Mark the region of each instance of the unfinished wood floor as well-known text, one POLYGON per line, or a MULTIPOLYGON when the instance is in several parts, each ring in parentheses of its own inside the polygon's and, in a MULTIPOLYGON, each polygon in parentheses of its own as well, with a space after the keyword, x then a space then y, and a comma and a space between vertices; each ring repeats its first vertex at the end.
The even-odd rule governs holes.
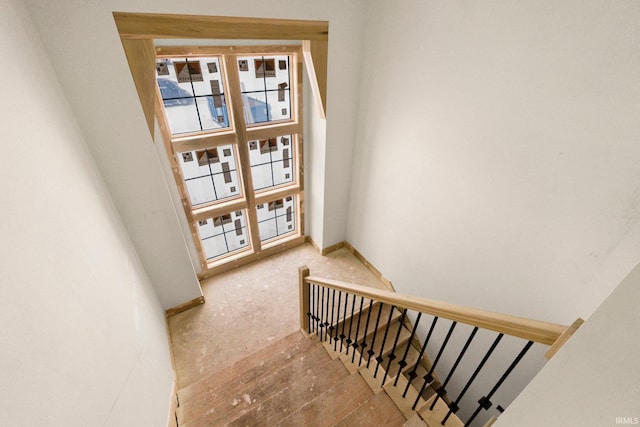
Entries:
POLYGON ((381 288, 385 287, 374 275, 347 250, 343 248, 322 257, 309 243, 224 274, 202 281, 202 287, 206 300, 205 304, 169 318, 169 327, 179 390, 212 373, 232 365, 240 360, 299 329, 298 276, 298 266, 308 265, 313 275, 381 288))

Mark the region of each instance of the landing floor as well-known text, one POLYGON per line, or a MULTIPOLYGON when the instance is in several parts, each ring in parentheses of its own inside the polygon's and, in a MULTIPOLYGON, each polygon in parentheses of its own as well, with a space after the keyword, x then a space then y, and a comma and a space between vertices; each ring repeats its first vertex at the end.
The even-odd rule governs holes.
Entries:
POLYGON ((323 257, 308 243, 285 252, 203 281, 202 286, 206 300, 205 304, 176 315, 168 319, 179 389, 234 363, 277 340, 299 329, 298 266, 308 265, 312 275, 385 289, 384 285, 354 256, 347 250, 342 248, 323 257))

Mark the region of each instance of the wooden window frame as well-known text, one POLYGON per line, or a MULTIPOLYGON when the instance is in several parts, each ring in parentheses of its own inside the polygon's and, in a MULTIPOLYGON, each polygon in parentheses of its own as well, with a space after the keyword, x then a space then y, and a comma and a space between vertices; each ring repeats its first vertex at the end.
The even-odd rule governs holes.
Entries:
POLYGON ((152 138, 156 117, 158 123, 194 241, 199 254, 202 271, 198 278, 203 279, 298 245, 304 243, 304 198, 302 120, 302 66, 303 60, 310 78, 314 98, 324 118, 326 109, 326 61, 328 42, 328 23, 324 21, 309 21, 179 15, 144 14, 113 12, 114 17, 152 138), (246 126, 240 92, 231 87, 225 89, 231 98, 230 107, 231 129, 206 133, 171 135, 156 80, 155 70, 157 58, 172 56, 192 57, 221 55, 220 62, 229 85, 239 84, 236 54, 275 54, 292 54, 291 81, 297 86, 292 104, 292 120, 257 126, 246 126), (192 208, 176 156, 177 152, 216 147, 235 143, 244 197, 238 197, 202 207, 192 208), (293 182, 254 192, 252 182, 247 141, 291 134, 296 174, 293 182), (240 209, 246 209, 250 254, 245 250, 224 255, 212 261, 206 261, 196 224, 199 220, 213 218, 240 209), (255 206, 294 194, 297 199, 295 216, 298 222, 295 234, 261 242, 255 206), (164 38, 192 39, 196 45, 198 39, 300 40, 303 46, 212 47, 208 46, 184 47, 156 47, 153 40, 164 38))
POLYGON ((303 168, 302 75, 302 63, 301 46, 287 46, 257 46, 253 47, 217 46, 200 47, 196 49, 180 47, 157 47, 157 59, 215 57, 219 58, 221 70, 226 87, 231 125, 229 130, 203 131, 184 134, 172 135, 165 115, 160 92, 156 89, 156 115, 185 212, 190 225, 204 277, 226 270, 226 264, 232 261, 251 260, 258 259, 268 249, 281 243, 286 243, 281 250, 301 244, 304 237, 304 222, 302 202, 304 189, 302 172, 303 168), (292 87, 292 119, 285 121, 246 125, 236 58, 246 55, 288 55, 292 57, 290 72, 292 87), (181 150, 190 151, 208 148, 214 148, 228 144, 234 145, 240 172, 241 195, 195 207, 191 203, 183 174, 176 159, 181 150), (249 157, 248 142, 257 139, 292 134, 296 167, 293 182, 254 192, 249 157), (196 224, 200 221, 217 217, 243 209, 247 214, 248 246, 219 256, 212 260, 207 260, 196 224), (260 240, 256 206, 277 199, 291 195, 296 197, 296 231, 264 241, 260 240))

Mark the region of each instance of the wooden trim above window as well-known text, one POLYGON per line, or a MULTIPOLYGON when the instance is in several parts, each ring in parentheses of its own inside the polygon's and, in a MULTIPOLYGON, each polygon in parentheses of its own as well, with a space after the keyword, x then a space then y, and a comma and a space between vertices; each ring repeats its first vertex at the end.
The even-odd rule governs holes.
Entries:
POLYGON ((124 38, 179 38, 202 39, 243 39, 288 40, 328 40, 328 23, 324 21, 231 17, 192 15, 112 12, 120 35, 124 38))
POLYGON ((153 138, 154 130, 155 94, 155 68, 156 60, 153 40, 137 39, 122 39, 123 48, 129 64, 136 88, 144 113, 147 124, 150 132, 153 138))

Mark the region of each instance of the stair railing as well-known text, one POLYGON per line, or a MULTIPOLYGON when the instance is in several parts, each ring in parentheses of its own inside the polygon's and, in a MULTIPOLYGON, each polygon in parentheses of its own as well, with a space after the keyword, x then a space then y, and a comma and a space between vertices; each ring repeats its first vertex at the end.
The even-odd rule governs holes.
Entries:
MULTIPOLYGON (((385 386, 388 379, 393 379, 393 386, 397 387, 401 375, 407 377, 402 396, 406 398, 411 387, 419 390, 412 404, 414 411, 421 402, 421 416, 425 406, 431 411, 437 410, 438 401, 444 401, 446 414, 438 421, 443 425, 460 410, 461 402, 478 376, 501 343, 505 335, 522 339, 525 343, 496 381, 494 386, 477 401, 477 406, 463 425, 469 426, 483 410, 487 410, 493 406, 492 398, 536 342, 551 347, 545 355, 549 360, 577 329, 583 321, 579 319, 570 326, 530 319, 418 297, 409 296, 385 290, 310 275, 309 269, 305 266, 299 268, 300 304, 300 328, 310 334, 317 334, 320 340, 333 345, 333 350, 351 357, 351 363, 374 369, 374 379, 382 372, 381 386, 385 386), (493 331, 496 335, 470 376, 464 379, 456 378, 456 384, 465 384, 458 390, 447 390, 469 348, 481 329, 493 331), (449 357, 453 363, 442 382, 436 374, 436 370, 459 323, 474 327, 464 341, 463 349, 449 357), (418 357, 410 362, 408 356, 411 346, 407 344, 405 350, 396 354, 403 327, 405 334, 410 334, 408 342, 420 348, 418 357), (444 340, 439 343, 433 343, 435 324, 450 321, 444 340), (426 351, 428 344, 437 350, 433 361, 426 351), (426 329, 419 323, 428 316, 431 320, 426 329), (420 329, 425 337, 421 347, 417 339, 420 329), (391 323, 399 325, 392 331, 391 323), (386 321, 384 330, 378 328, 386 321), (420 369, 425 374, 418 378, 420 369), (424 406, 425 395, 429 399, 424 406)), ((505 409, 497 404, 498 413, 505 409)))

